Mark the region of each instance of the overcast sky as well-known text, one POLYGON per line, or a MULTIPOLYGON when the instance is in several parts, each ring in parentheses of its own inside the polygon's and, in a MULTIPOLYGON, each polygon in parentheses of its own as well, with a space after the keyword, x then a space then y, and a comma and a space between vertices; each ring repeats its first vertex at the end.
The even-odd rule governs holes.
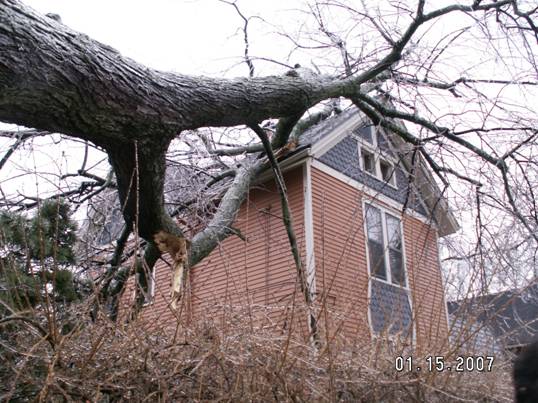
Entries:
MULTIPOLYGON (((242 21, 232 6, 215 0, 113 0, 76 1, 72 0, 25 0, 24 2, 42 13, 55 13, 61 16, 63 23, 117 49, 123 54, 150 67, 190 74, 214 74, 240 60, 243 50, 243 36, 237 29, 242 26, 242 21)), ((302 2, 294 0, 273 0, 269 1, 238 1, 242 11, 246 16, 259 15, 267 21, 252 19, 250 30, 251 52, 256 55, 280 53, 281 46, 266 34, 271 31, 271 25, 290 25, 299 14, 289 12, 291 8, 300 6, 302 2)))

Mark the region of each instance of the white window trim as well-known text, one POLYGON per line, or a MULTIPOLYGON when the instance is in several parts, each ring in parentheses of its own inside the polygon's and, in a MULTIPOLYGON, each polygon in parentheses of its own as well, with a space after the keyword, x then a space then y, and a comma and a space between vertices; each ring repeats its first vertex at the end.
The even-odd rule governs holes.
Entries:
POLYGON ((359 139, 358 144, 358 148, 359 164, 361 171, 369 175, 395 189, 397 189, 397 182, 395 169, 396 163, 389 157, 376 148, 373 147, 367 142, 362 139, 359 139), (374 156, 375 171, 375 175, 365 170, 362 155, 362 151, 363 149, 370 153, 374 156), (389 181, 385 181, 382 174, 381 167, 381 159, 385 162, 390 165, 392 172, 391 178, 389 181))
POLYGON ((359 162, 360 170, 368 174, 377 178, 377 172, 378 174, 377 165, 377 157, 375 151, 366 146, 361 145, 359 144, 358 148, 359 162), (367 171, 364 165, 364 162, 363 157, 364 151, 367 151, 368 153, 373 155, 374 159, 374 169, 376 170, 376 174, 374 175, 367 171))
POLYGON ((394 188, 397 189, 395 164, 391 161, 381 156, 381 157, 378 158, 379 174, 379 178, 381 178, 381 180, 389 185, 394 188), (389 165, 390 165, 391 174, 390 178, 387 182, 383 179, 383 175, 381 169, 381 159, 385 162, 389 165))
POLYGON ((312 298, 314 299, 316 294, 316 271, 314 239, 313 209, 312 202, 312 187, 311 168, 312 158, 308 157, 303 167, 303 179, 304 201, 304 212, 305 234, 305 244, 307 277, 307 281, 312 298))
POLYGON ((142 306, 147 306, 153 304, 155 300, 155 285, 156 281, 155 277, 156 267, 153 267, 153 268, 149 274, 148 281, 149 282, 148 287, 148 292, 146 296, 145 300, 142 306))
POLYGON ((406 261, 405 244, 403 226, 403 217, 380 205, 369 200, 363 200, 362 204, 363 218, 363 223, 366 248, 366 257, 369 277, 372 279, 383 282, 387 284, 399 287, 407 291, 410 291, 408 274, 406 261), (385 261, 385 265, 387 281, 372 274, 371 265, 369 256, 368 235, 368 231, 366 219, 366 205, 369 205, 380 210, 382 223, 383 246, 385 261), (405 285, 392 282, 392 270, 390 266, 389 248, 386 218, 386 213, 398 219, 400 223, 400 230, 402 246, 402 262, 405 279, 405 285))

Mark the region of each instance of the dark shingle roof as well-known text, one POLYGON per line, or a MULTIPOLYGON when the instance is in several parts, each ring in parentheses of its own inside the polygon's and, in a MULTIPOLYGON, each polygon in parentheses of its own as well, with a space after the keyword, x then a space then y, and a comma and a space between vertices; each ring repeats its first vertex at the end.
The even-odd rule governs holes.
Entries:
POLYGON ((474 317, 480 322, 490 327, 497 338, 501 339, 506 347, 513 347, 528 344, 538 336, 538 283, 524 289, 515 289, 468 299, 450 302, 448 304, 449 314, 464 318, 474 317))
POLYGON ((345 122, 358 111, 356 108, 352 107, 338 114, 333 115, 308 129, 301 135, 299 143, 300 146, 305 146, 312 145, 333 132, 337 127, 345 122))

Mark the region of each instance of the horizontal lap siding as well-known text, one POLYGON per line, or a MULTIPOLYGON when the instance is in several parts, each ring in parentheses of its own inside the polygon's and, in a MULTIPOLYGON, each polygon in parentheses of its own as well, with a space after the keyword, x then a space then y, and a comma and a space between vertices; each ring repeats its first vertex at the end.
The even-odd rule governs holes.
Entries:
POLYGON ((440 269, 437 242, 438 238, 436 229, 413 217, 406 216, 404 220, 404 234, 406 265, 409 281, 409 285, 412 292, 412 302, 415 315, 417 344, 426 351, 434 351, 447 346, 448 330, 444 292, 440 269))
MULTIPOLYGON (((365 340, 370 339, 370 330, 367 317, 368 272, 363 224, 362 196, 359 190, 320 170, 312 167, 312 194, 317 293, 319 299, 327 295, 327 305, 332 305, 346 317, 346 321, 333 321, 333 328, 340 325, 346 335, 359 337, 365 340)), ((438 347, 446 341, 448 331, 447 327, 443 288, 438 258, 437 241, 437 234, 434 228, 413 217, 405 215, 403 222, 406 265, 414 310, 417 338, 417 344, 425 348, 432 345, 438 347)))
MULTIPOLYGON (((282 222, 280 198, 272 180, 251 190, 248 199, 242 206, 233 226, 246 238, 246 242, 233 235, 222 242, 208 257, 191 269, 189 319, 195 321, 204 320, 204 313, 228 304, 271 305, 285 305, 290 303, 296 288, 296 272, 285 229, 282 222)), ((302 166, 284 174, 288 191, 288 195, 300 251, 304 256, 304 220, 302 166)), ((165 322, 173 318, 174 314, 169 305, 169 290, 171 269, 160 260, 156 266, 156 283, 155 298, 151 307, 144 310, 144 316, 165 322)), ((283 310, 275 310, 273 316, 277 318, 282 316, 283 310)), ((185 309, 182 316, 187 314, 185 309)))
POLYGON ((316 289, 318 301, 326 306, 330 311, 334 310, 333 315, 329 315, 330 328, 342 328, 346 336, 357 337, 363 340, 369 339, 370 335, 368 328, 366 303, 367 305, 368 282, 365 252, 361 201, 359 192, 335 178, 312 167, 312 197, 314 240, 314 248, 316 271, 316 289))

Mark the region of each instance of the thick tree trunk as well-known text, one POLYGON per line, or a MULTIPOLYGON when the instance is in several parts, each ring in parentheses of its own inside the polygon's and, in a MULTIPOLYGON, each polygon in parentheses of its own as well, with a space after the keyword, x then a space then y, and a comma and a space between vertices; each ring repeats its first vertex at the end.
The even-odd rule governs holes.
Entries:
POLYGON ((165 212, 163 191, 166 166, 165 161, 165 155, 166 149, 160 149, 151 144, 143 143, 131 143, 115 147, 111 147, 107 149, 109 160, 116 174, 118 189, 123 215, 126 221, 133 223, 133 227, 137 230, 140 236, 147 240, 152 240, 153 235, 161 230, 176 235, 181 235, 181 232, 170 216, 165 212))

